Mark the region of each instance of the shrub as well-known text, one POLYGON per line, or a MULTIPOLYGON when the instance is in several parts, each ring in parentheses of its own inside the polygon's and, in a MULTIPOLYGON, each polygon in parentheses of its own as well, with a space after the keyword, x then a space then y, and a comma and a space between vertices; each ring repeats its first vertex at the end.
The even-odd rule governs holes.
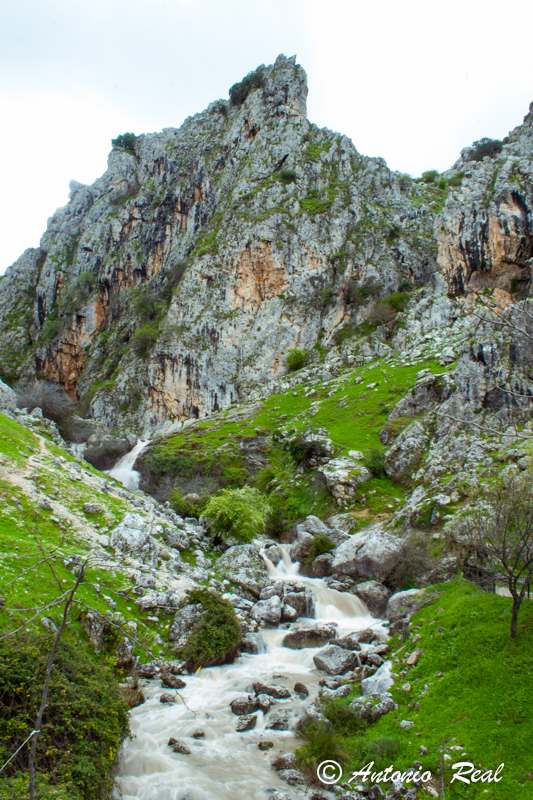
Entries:
POLYGON ((305 561, 306 566, 310 566, 314 559, 335 549, 335 545, 326 534, 320 534, 314 537, 310 552, 305 561))
POLYGON ((359 327, 351 325, 344 325, 335 331, 333 335, 333 339, 336 345, 339 346, 347 339, 359 334, 360 332, 359 327))
POLYGON ((120 135, 115 139, 112 139, 112 147, 116 149, 122 150, 131 154, 131 155, 135 155, 135 145, 137 138, 135 134, 129 132, 124 134, 120 135))
POLYGON ((438 171, 434 170, 430 170, 422 173, 421 180, 423 183, 430 184, 434 183, 439 176, 438 171))
POLYGON ((461 186, 462 180, 465 176, 465 172, 464 171, 460 171, 453 176, 449 179, 448 180, 448 185, 452 187, 457 187, 461 186))
POLYGON ((216 538, 230 536, 241 542, 249 542, 257 535, 264 531, 267 519, 271 509, 268 500, 256 489, 248 486, 236 489, 224 489, 216 496, 211 498, 204 509, 204 516, 211 521, 212 528, 216 538))
POLYGON ((288 450, 292 458, 298 463, 302 462, 314 457, 319 457, 327 455, 328 451, 320 441, 308 441, 305 436, 301 434, 297 434, 288 444, 288 450))
POLYGON ((490 139, 486 137, 474 142, 470 150, 466 154, 466 160, 479 162, 485 157, 493 158, 501 152, 503 145, 502 141, 490 139))
POLYGON ((222 101, 218 101, 212 108, 211 113, 215 113, 227 117, 228 113, 228 108, 226 102, 222 101))
POLYGON ((376 771, 382 768, 387 764, 394 763, 395 758, 400 754, 403 749, 403 745, 398 739, 390 737, 380 737, 366 742, 366 751, 369 757, 375 761, 375 765, 376 771))
POLYGON ((179 652, 179 657, 185 660, 188 671, 194 671, 201 667, 208 667, 232 662, 239 653, 239 647, 241 636, 241 629, 232 604, 215 593, 210 592, 206 589, 195 589, 187 594, 187 603, 195 604, 200 603, 204 609, 199 621, 189 636, 187 643, 179 652))
POLYGON ((310 781, 316 781, 317 769, 322 762, 332 760, 344 765, 346 758, 346 754, 343 749, 341 736, 327 723, 316 721, 309 716, 299 732, 301 737, 304 741, 304 745, 295 752, 297 766, 310 781))
MULTIPOLYGON (((110 670, 79 647, 64 639, 59 643, 51 676, 50 689, 36 750, 36 773, 40 783, 64 789, 65 796, 52 788, 40 794, 41 798, 57 797, 72 800, 96 800, 109 795, 113 784, 111 773, 117 752, 128 731, 127 710, 118 693, 118 686, 110 670)), ((31 720, 35 720, 41 697, 42 685, 52 641, 49 634, 20 633, 0 640, 0 763, 4 763, 26 738, 31 720)), ((2 772, 2 779, 26 779, 28 750, 25 746, 2 772)), ((12 796, 27 796, 27 791, 12 796)))
POLYGON ((63 416, 74 408, 75 404, 68 396, 61 386, 44 380, 37 380, 24 385, 19 384, 14 388, 17 396, 17 406, 20 408, 27 408, 31 411, 36 408, 41 408, 44 416, 56 422, 60 421, 63 416))
POLYGON ((291 183, 296 182, 297 178, 296 172, 293 170, 289 170, 285 169, 280 171, 278 178, 283 184, 287 185, 291 183))
POLYGON ((394 592, 406 590, 411 588, 415 585, 416 579, 432 568, 433 564, 426 548, 426 544, 423 539, 418 539, 414 534, 403 540, 398 560, 394 568, 384 582, 386 586, 394 592))
POLYGON ((310 353, 306 350, 292 349, 288 351, 285 357, 285 365, 288 373, 293 372, 302 368, 308 364, 310 359, 310 353))
POLYGON ((186 493, 180 486, 175 486, 170 496, 169 500, 172 507, 176 513, 183 517, 199 517, 208 501, 208 496, 201 497, 197 495, 198 499, 193 498, 196 493, 186 493))
POLYGON ((251 91, 258 88, 262 88, 265 84, 264 68, 260 67, 250 73, 240 82, 235 84, 230 88, 229 93, 231 105, 235 106, 239 106, 244 103, 251 91))
POLYGON ((367 329, 372 329, 381 325, 387 324, 393 321, 397 315, 397 312, 392 305, 384 301, 377 304, 371 311, 363 324, 363 330, 367 329))
POLYGON ((151 321, 156 317, 158 309, 153 297, 149 297, 146 293, 141 293, 133 300, 133 307, 134 313, 139 320, 143 322, 151 321))
POLYGON ((132 345, 137 356, 143 357, 146 353, 155 343, 158 337, 158 327, 152 323, 147 323, 140 328, 133 337, 132 345))
POLYGON ((376 477, 382 477, 386 475, 385 466, 385 455, 383 451, 377 448, 372 448, 363 461, 364 466, 376 477))
POLYGON ((401 282, 398 288, 398 292, 409 292, 413 291, 414 287, 413 283, 407 280, 401 282))
POLYGON ((350 281, 347 288, 347 302, 356 306, 360 306, 366 303, 371 298, 378 296, 383 287, 373 278, 371 278, 362 284, 355 280, 350 281))
POLYGON ((388 305, 392 308, 397 312, 401 312, 405 310, 409 300, 409 292, 400 292, 400 291, 390 295, 383 300, 382 303, 388 305))

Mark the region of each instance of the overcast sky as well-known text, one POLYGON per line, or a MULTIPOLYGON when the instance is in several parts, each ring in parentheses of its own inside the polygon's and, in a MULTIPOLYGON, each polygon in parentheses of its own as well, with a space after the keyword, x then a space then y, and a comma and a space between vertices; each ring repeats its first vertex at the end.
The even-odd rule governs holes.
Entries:
POLYGON ((532 2, 520 0, 503 5, 492 0, 403 0, 364 0, 147 0, 0 0, 0 83, 2 182, 0 197, 0 274, 28 247, 36 246, 54 209, 67 203, 70 178, 89 184, 105 171, 111 138, 126 131, 149 132, 176 126, 213 100, 227 96, 228 88, 260 63, 271 64, 279 53, 296 56, 309 75, 308 117, 318 125, 347 134, 361 153, 385 158, 390 167, 417 176, 427 169, 445 170, 456 160, 462 147, 483 136, 501 138, 522 121, 533 95, 532 2))

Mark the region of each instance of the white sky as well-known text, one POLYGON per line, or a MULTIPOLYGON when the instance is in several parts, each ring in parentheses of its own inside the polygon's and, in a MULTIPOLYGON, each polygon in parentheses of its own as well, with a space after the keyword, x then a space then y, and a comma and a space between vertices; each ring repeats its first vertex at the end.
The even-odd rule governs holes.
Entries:
POLYGON ((483 136, 501 138, 522 121, 533 95, 533 4, 528 0, 512 0, 504 5, 494 0, 382 0, 378 3, 367 0, 153 0, 16 0, 0 0, 0 128, 3 180, 0 195, 0 274, 28 247, 36 246, 55 208, 67 203, 69 179, 90 183, 105 171, 111 138, 127 131, 142 133, 180 125, 184 118, 205 108, 210 101, 227 96, 228 88, 261 63, 271 64, 279 53, 296 56, 307 72, 309 84, 308 117, 317 124, 349 135, 361 153, 385 158, 390 167, 416 176, 429 169, 445 170, 456 160, 462 147, 483 136))

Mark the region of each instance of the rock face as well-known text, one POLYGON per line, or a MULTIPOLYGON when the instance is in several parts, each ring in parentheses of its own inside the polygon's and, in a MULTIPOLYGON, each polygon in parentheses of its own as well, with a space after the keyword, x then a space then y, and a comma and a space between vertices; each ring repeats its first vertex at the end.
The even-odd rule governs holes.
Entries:
POLYGON ((513 281, 529 280, 527 262, 533 251, 532 200, 529 188, 533 174, 533 163, 531 143, 533 132, 533 114, 531 107, 523 122, 507 138, 501 149, 482 159, 471 147, 463 150, 461 158, 454 166, 454 171, 464 173, 460 186, 448 197, 441 214, 435 219, 435 233, 438 243, 438 259, 440 268, 445 276, 451 293, 460 295, 467 289, 498 288, 507 292, 513 291, 513 281))
POLYGON ((402 540, 388 532, 378 523, 360 531, 352 536, 336 550, 332 564, 332 572, 355 577, 362 577, 382 581, 390 573, 397 563, 402 549, 402 540))
POLYGON ((139 136, 130 150, 115 148, 109 156, 107 172, 91 186, 72 182, 69 204, 53 213, 39 247, 27 250, 0 281, 0 363, 16 377, 37 375, 64 386, 69 393, 84 396, 92 417, 104 421, 109 430, 128 429, 147 434, 173 421, 205 416, 254 388, 279 379, 284 373, 283 355, 291 348, 311 349, 321 335, 326 344, 346 317, 359 315, 350 288, 374 280, 393 292, 404 279, 422 280, 436 269, 431 240, 432 216, 422 204, 425 187, 403 181, 380 160, 361 156, 346 137, 312 126, 306 119, 307 80, 303 68, 282 55, 263 71, 263 87, 250 93, 241 106, 217 101, 176 129, 139 136), (342 258, 342 271, 332 258, 342 258))
POLYGON ((17 404, 15 392, 8 386, 0 380, 0 411, 8 411, 13 412, 15 409, 17 404))
POLYGON ((356 585, 353 589, 353 593, 361 599, 367 606, 371 614, 375 617, 383 617, 386 612, 388 600, 391 594, 390 590, 380 583, 376 581, 366 581, 356 585))

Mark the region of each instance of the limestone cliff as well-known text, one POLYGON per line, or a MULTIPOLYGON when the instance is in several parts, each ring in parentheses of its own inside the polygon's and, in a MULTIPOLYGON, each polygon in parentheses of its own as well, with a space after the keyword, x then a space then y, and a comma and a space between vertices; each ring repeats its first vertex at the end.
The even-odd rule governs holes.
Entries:
POLYGON ((345 136, 317 128, 306 120, 307 75, 294 60, 280 56, 273 66, 258 69, 261 86, 250 92, 241 105, 218 101, 180 127, 138 137, 130 149, 112 149, 105 174, 90 187, 72 183, 69 204, 54 213, 38 249, 26 251, 0 282, 0 355, 6 379, 37 375, 59 383, 83 400, 87 411, 113 428, 127 425, 150 432, 165 421, 205 416, 284 372, 284 354, 291 348, 309 349, 329 342, 337 328, 364 317, 368 309, 352 301, 359 285, 376 285, 383 296, 395 291, 402 282, 423 283, 435 269, 435 245, 432 234, 434 195, 428 188, 390 171, 383 160, 361 156, 345 136))

